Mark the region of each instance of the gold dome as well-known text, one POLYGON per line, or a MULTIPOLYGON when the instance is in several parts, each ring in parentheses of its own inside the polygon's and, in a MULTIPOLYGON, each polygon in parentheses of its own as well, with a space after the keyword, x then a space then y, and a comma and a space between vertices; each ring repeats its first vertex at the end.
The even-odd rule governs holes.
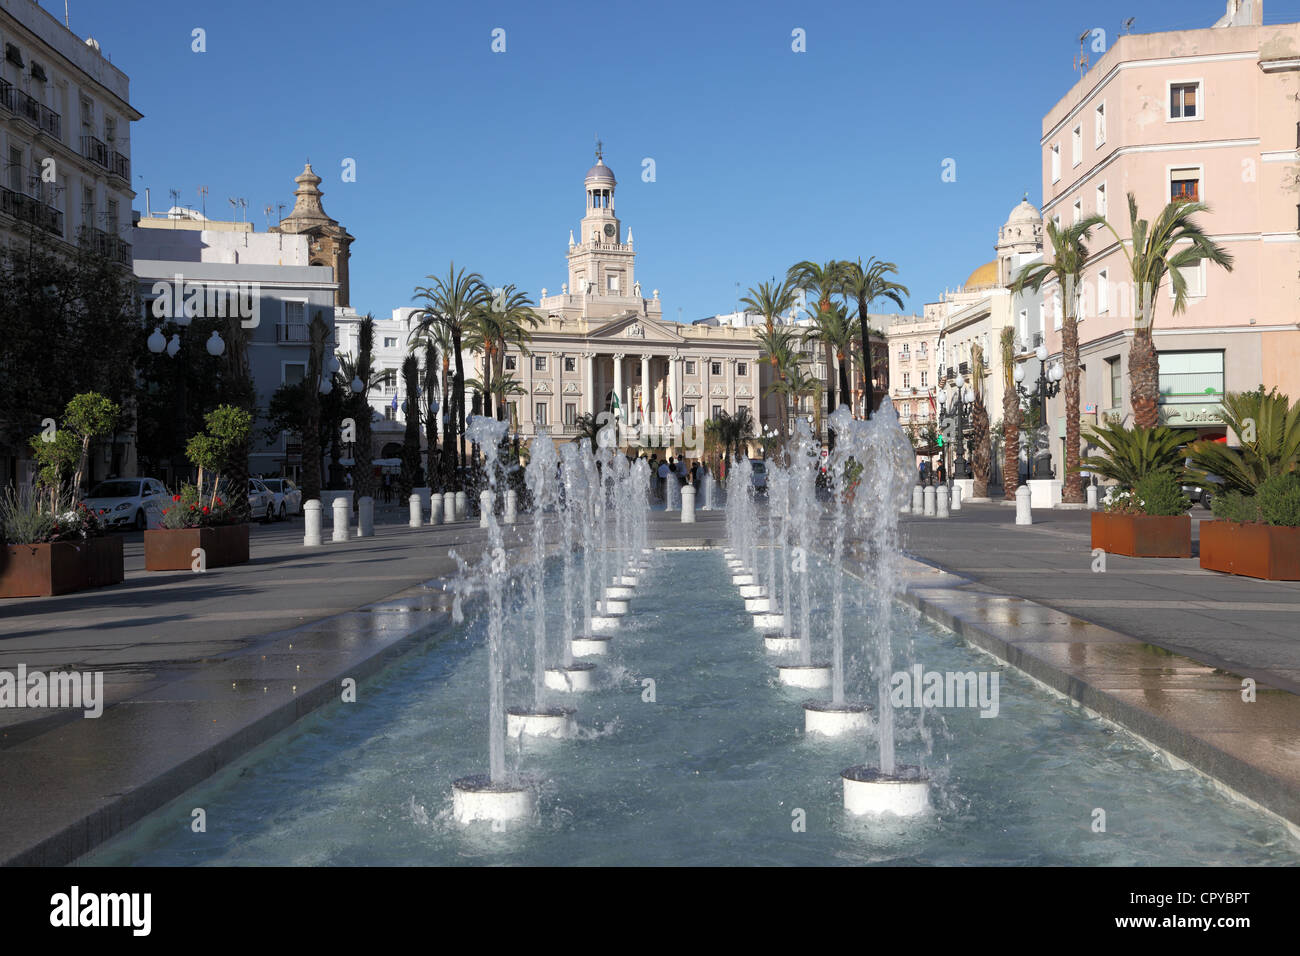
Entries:
POLYGON ((996 259, 978 267, 970 276, 963 287, 963 291, 971 291, 998 285, 998 271, 996 259))

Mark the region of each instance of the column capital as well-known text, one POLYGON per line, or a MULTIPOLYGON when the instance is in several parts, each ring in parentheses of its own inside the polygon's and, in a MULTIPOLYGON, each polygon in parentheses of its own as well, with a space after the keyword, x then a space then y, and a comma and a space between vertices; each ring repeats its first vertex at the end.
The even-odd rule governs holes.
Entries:
POLYGON ((738 361, 738 357, 734 356, 729 356, 726 360, 730 365, 734 366, 738 361))
POLYGON ((617 361, 621 361, 626 358, 626 353, 619 352, 613 354, 613 358, 617 361))
POLYGON ((584 351, 581 356, 586 359, 594 359, 598 354, 594 351, 584 351))

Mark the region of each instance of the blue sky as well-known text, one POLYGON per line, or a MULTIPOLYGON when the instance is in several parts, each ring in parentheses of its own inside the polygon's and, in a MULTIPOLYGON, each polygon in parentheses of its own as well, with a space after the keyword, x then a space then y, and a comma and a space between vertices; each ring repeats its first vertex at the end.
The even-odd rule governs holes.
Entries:
MULTIPOLYGON (((246 197, 249 218, 266 228, 265 206, 292 203, 293 178, 308 157, 321 177, 326 211, 356 236, 351 265, 353 307, 382 316, 411 301, 412 288, 453 260, 497 284, 512 282, 536 296, 565 282, 567 239, 583 212, 582 179, 598 132, 619 181, 616 208, 638 249, 637 274, 645 290, 660 288, 665 318, 689 320, 732 309, 742 291, 804 259, 876 257, 897 262, 914 312, 992 257, 996 231, 1025 191, 1040 205, 1040 119, 1078 77, 1072 66, 1082 31, 1101 27, 1109 45, 1130 16, 1136 33, 1207 27, 1224 12, 1224 0, 1095 0, 1087 5, 1030 2, 845 2, 468 3, 325 0, 313 3, 171 0, 70 0, 72 30, 98 38, 106 55, 130 76, 132 104, 145 115, 132 129, 133 174, 141 212, 149 186, 155 211, 167 208, 174 187, 185 205, 200 207, 199 184, 208 186, 207 214, 232 219, 228 197, 246 197), (192 52, 193 29, 206 30, 206 53, 192 52), (493 29, 505 29, 505 53, 491 52, 493 29), (941 181, 944 159, 956 160, 956 182, 941 181), (356 160, 356 182, 341 181, 344 159, 356 160), (806 53, 791 51, 795 28, 806 31, 806 53), (655 160, 655 182, 641 180, 644 159, 655 160)), ((1265 22, 1300 19, 1300 0, 1268 0, 1265 22)), ((61 20, 63 0, 41 0, 61 20)))

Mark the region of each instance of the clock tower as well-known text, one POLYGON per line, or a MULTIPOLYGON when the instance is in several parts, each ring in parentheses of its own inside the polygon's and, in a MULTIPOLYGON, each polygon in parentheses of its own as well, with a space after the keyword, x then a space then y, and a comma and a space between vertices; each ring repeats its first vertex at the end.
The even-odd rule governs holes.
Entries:
POLYGON ((584 177, 585 211, 576 241, 571 233, 568 253, 570 294, 627 299, 634 296, 634 253, 630 233, 625 244, 622 240, 621 224, 615 213, 616 180, 612 170, 604 164, 601 146, 597 143, 596 164, 589 169, 584 177))

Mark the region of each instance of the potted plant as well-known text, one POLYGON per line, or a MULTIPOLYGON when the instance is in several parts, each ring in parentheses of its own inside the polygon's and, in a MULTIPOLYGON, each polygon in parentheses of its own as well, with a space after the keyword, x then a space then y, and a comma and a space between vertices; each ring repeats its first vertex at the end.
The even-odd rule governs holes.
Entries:
POLYGON ((162 513, 163 529, 146 531, 144 537, 146 571, 196 570, 240 564, 249 561, 249 526, 240 520, 229 499, 229 495, 247 495, 247 488, 233 488, 225 499, 221 494, 221 473, 231 453, 245 441, 251 428, 251 414, 235 406, 222 405, 206 416, 207 432, 191 437, 185 453, 198 469, 198 484, 184 486, 162 513), (204 472, 212 474, 211 492, 205 487, 204 472))
POLYGON ((1108 496, 1104 511, 1093 512, 1091 523, 1091 547, 1111 553, 1136 557, 1191 557, 1191 520, 1187 512, 1190 505, 1172 471, 1161 470, 1145 475, 1132 490, 1121 490, 1108 496))
POLYGON ((0 500, 0 520, 5 544, 0 553, 0 598, 50 596, 119 583, 125 578, 122 538, 105 536, 99 517, 70 493, 56 496, 54 508, 46 509, 43 495, 9 488, 0 500))
POLYGON ((1212 511, 1217 520, 1201 523, 1201 568, 1271 580, 1300 580, 1300 435, 1300 403, 1291 404, 1288 397, 1275 389, 1265 394, 1262 387, 1252 392, 1224 394, 1222 402, 1222 418, 1243 441, 1239 450, 1214 442, 1197 442, 1188 449, 1192 476, 1203 481, 1212 474, 1222 482, 1223 491, 1213 498, 1212 511))

